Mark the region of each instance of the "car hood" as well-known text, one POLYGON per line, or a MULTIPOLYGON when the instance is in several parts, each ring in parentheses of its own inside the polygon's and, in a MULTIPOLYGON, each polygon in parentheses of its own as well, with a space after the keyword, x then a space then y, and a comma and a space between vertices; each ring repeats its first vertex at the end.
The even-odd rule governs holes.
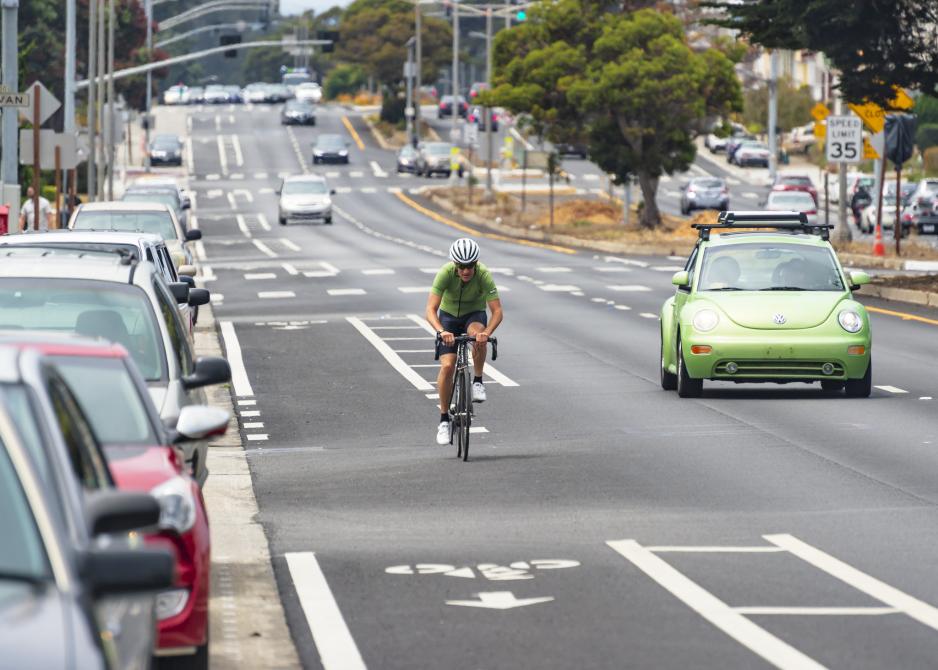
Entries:
POLYGON ((3 662, 6 667, 31 668, 58 668, 67 667, 73 641, 69 633, 69 617, 67 600, 50 585, 36 588, 26 583, 2 581, 0 585, 0 647, 3 651, 3 662))
POLYGON ((119 488, 145 492, 181 473, 181 465, 173 447, 159 445, 147 446, 137 446, 109 445, 104 448, 110 470, 119 488))
POLYGON ((698 309, 714 305, 733 322, 745 328, 775 330, 792 330, 816 327, 825 322, 844 297, 843 293, 835 291, 779 291, 775 292, 749 292, 708 294, 705 300, 694 301, 698 309), (780 324, 776 323, 777 314, 784 318, 784 323, 780 324))

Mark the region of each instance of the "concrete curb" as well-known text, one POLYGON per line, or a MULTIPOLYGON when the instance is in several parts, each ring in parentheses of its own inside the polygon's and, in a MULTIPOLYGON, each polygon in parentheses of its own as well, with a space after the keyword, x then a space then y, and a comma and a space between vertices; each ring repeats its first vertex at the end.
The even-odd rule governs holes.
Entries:
MULTIPOLYGON (((207 388, 208 403, 228 411, 231 416, 227 434, 210 443, 207 463, 210 474, 202 490, 211 526, 212 546, 212 579, 210 603, 210 663, 212 668, 243 668, 276 669, 301 667, 289 630, 275 580, 266 536, 259 518, 251 474, 242 442, 230 389, 226 385, 207 388)), ((211 305, 201 307, 195 335, 196 352, 200 356, 223 354, 211 305)))
POLYGON ((861 296, 876 297, 886 300, 906 303, 929 307, 938 308, 938 293, 909 289, 905 289, 871 284, 863 287, 861 291, 861 296))
POLYGON ((368 128, 380 148, 384 150, 395 150, 400 147, 395 147, 388 143, 374 125, 367 115, 363 115, 361 118, 368 128))

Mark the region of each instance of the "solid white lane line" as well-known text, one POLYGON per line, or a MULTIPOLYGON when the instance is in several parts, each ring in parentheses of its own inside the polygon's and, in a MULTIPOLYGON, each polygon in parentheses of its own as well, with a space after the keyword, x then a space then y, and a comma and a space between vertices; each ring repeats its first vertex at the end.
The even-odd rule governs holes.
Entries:
POLYGON ((928 401, 934 399, 930 396, 922 396, 918 399, 928 401))
POLYGON ((219 133, 221 130, 221 119, 220 115, 216 114, 214 117, 215 128, 219 133))
POLYGON ((623 258, 611 256, 606 256, 602 258, 607 262, 612 262, 619 263, 625 265, 633 266, 643 268, 648 268, 649 263, 632 259, 623 258))
POLYGON ((327 171, 326 173, 326 177, 330 179, 339 178, 340 176, 340 172, 338 171, 327 171))
POLYGON ((668 266, 654 266, 650 269, 657 271, 664 272, 676 272, 681 271, 685 268, 682 266, 670 265, 668 266))
POLYGON ((362 274, 370 276, 379 275, 391 275, 395 274, 395 270, 389 269, 377 268, 379 269, 368 269, 362 270, 362 274))
POLYGON ((908 391, 892 386, 886 385, 878 385, 874 387, 876 388, 890 393, 897 394, 907 394, 908 391))
POLYGON ((231 381, 236 396, 253 396, 254 394, 244 366, 240 345, 232 321, 221 321, 220 326, 222 337, 225 347, 226 358, 231 369, 231 381))
POLYGON ((244 163, 241 145, 238 135, 234 134, 231 137, 231 141, 234 149, 235 155, 235 162, 238 167, 242 167, 244 163))
POLYGON ((344 289, 330 289, 327 291, 328 295, 333 296, 366 295, 366 290, 359 288, 348 288, 344 289))
POLYGON ((192 141, 191 136, 186 138, 186 157, 187 167, 190 174, 194 173, 195 170, 194 165, 194 157, 192 145, 192 141))
MULTIPOLYGON (((496 369, 486 360, 483 371, 487 375, 495 382, 505 387, 516 387, 520 385, 496 369)), ((408 317, 423 328, 426 332, 435 337, 436 333, 432 326, 423 318, 415 314, 410 314, 408 317)))
POLYGON ((242 425, 244 429, 255 429, 264 428, 264 422, 246 422, 242 425))
POLYGON ((278 276, 274 273, 244 273, 244 279, 248 281, 255 280, 261 280, 274 279, 278 276))
POLYGON ((363 322, 359 319, 354 317, 347 317, 347 321, 367 339, 394 369, 419 390, 424 391, 433 391, 434 387, 408 366, 396 352, 363 322))
POLYGON ((297 252, 301 251, 301 247, 295 243, 291 240, 284 238, 279 238, 282 245, 289 250, 297 252))
POLYGON ((733 607, 733 611, 746 615, 786 615, 809 616, 865 616, 892 614, 899 613, 897 609, 889 607, 733 607))
POLYGON ((764 539, 786 550, 806 562, 877 600, 898 610, 928 627, 938 630, 938 609, 891 586, 788 534, 763 535, 764 539))
POLYGON ((350 171, 349 173, 349 177, 354 178, 360 178, 364 177, 364 173, 361 171, 350 171))
POLYGON ((437 393, 428 393, 424 395, 429 399, 434 400, 438 400, 439 398, 439 394, 437 393))
POLYGON ((607 541, 610 547, 632 563, 661 586, 720 630, 770 663, 780 668, 797 670, 810 669, 820 670, 824 667, 801 652, 736 612, 728 605, 690 579, 634 540, 607 541))
POLYGON ((296 296, 293 291, 269 291, 265 292, 258 292, 256 296, 260 299, 278 299, 295 298, 296 296))
POLYGON ((591 302, 598 303, 606 303, 606 298, 595 297, 591 298, 591 302))
POLYGON ((285 553, 285 558, 304 614, 322 663, 324 670, 365 670, 366 666, 347 626, 317 560, 314 552, 285 553))
POLYGON ((268 434, 247 434, 246 436, 249 441, 267 441, 269 438, 268 434))
POLYGON ((377 189, 373 187, 364 187, 360 189, 360 192, 364 194, 372 194, 377 193, 377 189))
POLYGON ((268 256, 272 258, 278 257, 278 254, 272 250, 265 244, 261 241, 255 238, 256 239, 252 239, 253 244, 263 253, 268 256))
POLYGON ((295 276, 299 274, 299 272, 292 264, 286 263, 282 263, 281 265, 288 274, 295 276))
POLYGON ((217 137, 217 144, 219 155, 221 167, 221 174, 227 174, 228 170, 227 160, 225 148, 223 138, 220 134, 217 137))
POLYGON ((622 311, 627 311, 631 310, 631 307, 624 305, 618 304, 613 307, 616 309, 622 311))

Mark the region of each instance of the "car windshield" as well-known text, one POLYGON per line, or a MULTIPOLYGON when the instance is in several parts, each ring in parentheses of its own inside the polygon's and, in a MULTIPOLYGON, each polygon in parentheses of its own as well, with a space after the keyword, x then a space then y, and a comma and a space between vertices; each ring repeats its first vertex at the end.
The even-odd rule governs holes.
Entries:
POLYGON ((401 157, 408 158, 413 157, 416 153, 415 149, 411 145, 406 145, 399 150, 399 154, 401 157))
POLYGON ((811 186, 812 184, 810 178, 806 177, 794 177, 791 176, 787 177, 782 177, 779 183, 784 185, 797 186, 811 186))
POLYGON ((790 209, 794 211, 811 210, 816 209, 814 201, 811 195, 800 191, 794 192, 773 192, 770 196, 768 202, 768 208, 772 210, 785 210, 790 209))
POLYGON ((824 247, 776 242, 725 245, 708 248, 704 256, 697 291, 783 291, 844 291, 841 275, 829 248, 824 247))
POLYGON ((722 188, 723 184, 722 180, 718 179, 708 179, 699 179, 692 181, 691 185, 696 188, 707 189, 715 189, 722 188))
POLYGON ((426 150, 428 154, 433 155, 448 155, 451 151, 451 145, 447 144, 434 143, 426 145, 426 150))
POLYGON ((289 181, 285 182, 282 191, 282 195, 298 195, 325 194, 329 191, 324 181, 316 181, 299 180, 295 181, 289 181))
POLYGON ((178 210, 180 204, 177 195, 171 192, 147 191, 131 191, 125 193, 120 200, 127 202, 154 202, 160 204, 164 204, 174 209, 178 210))
POLYGON ((344 148, 345 144, 343 138, 337 135, 322 135, 317 138, 316 146, 321 148, 336 149, 344 148))
POLYGON ((68 384, 74 390, 80 406, 91 424, 95 434, 103 446, 130 445, 154 445, 159 443, 144 402, 124 362, 120 358, 80 357, 56 357, 57 366, 68 384), (115 416, 121 417, 121 421, 114 421, 115 416))
POLYGON ((283 76, 282 81, 283 84, 289 86, 293 86, 310 81, 310 75, 305 73, 295 73, 293 74, 287 74, 283 76))
POLYGON ((127 232, 142 232, 159 234, 164 240, 179 240, 178 235, 169 212, 132 212, 110 211, 86 211, 78 212, 73 228, 77 230, 105 230, 127 232))
POLYGON ((0 330, 29 330, 67 332, 111 341, 123 345, 130 353, 145 379, 157 382, 165 377, 165 364, 160 333, 149 299, 142 289, 135 286, 93 280, 38 278, 0 278, 0 330))
POLYGON ((4 550, 0 552, 0 582, 50 580, 51 573, 44 546, 31 509, 5 446, 0 442, 0 535, 3 539, 4 550))

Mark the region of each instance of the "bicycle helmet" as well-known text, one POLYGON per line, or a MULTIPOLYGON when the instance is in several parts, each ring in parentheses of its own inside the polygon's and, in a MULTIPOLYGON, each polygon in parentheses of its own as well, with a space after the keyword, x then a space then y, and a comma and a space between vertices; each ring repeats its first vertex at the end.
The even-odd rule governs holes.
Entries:
POLYGON ((469 238, 460 238, 455 241, 450 248, 449 253, 450 258, 455 264, 466 265, 478 261, 480 250, 478 244, 473 240, 469 238))

